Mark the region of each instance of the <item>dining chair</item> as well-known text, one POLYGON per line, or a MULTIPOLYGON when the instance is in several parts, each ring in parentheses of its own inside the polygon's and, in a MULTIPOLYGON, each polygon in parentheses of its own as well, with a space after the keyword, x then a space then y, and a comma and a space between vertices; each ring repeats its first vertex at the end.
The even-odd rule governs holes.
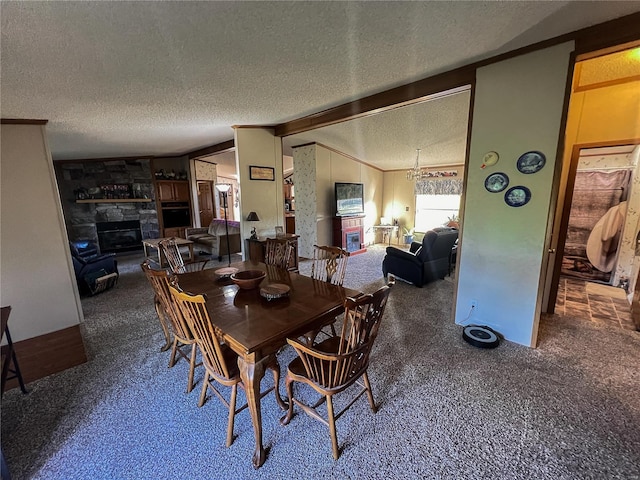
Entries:
POLYGON ((334 246, 322 246, 314 245, 314 255, 311 267, 311 277, 315 279, 327 282, 336 285, 342 285, 345 277, 347 264, 350 254, 347 250, 334 246))
POLYGON ((148 260, 140 265, 153 289, 155 295, 154 300, 156 310, 167 343, 160 349, 165 352, 171 344, 172 348, 168 366, 170 368, 176 364, 179 355, 189 362, 187 393, 191 392, 194 386, 194 376, 195 368, 202 364, 196 363, 197 353, 197 345, 190 328, 182 316, 176 309, 168 287, 175 276, 165 269, 159 270, 153 269, 148 260))
POLYGON ((174 274, 179 274, 196 271, 203 270, 208 261, 209 260, 185 263, 179 248, 174 237, 170 238, 164 239, 158 243, 158 248, 162 249, 162 253, 165 257, 170 268, 174 274))
POLYGON ((371 352, 394 279, 390 278, 389 283, 379 289, 375 293, 346 299, 344 305, 345 309, 344 320, 340 336, 332 337, 318 344, 311 346, 295 339, 287 339, 299 356, 289 364, 285 382, 289 403, 287 414, 281 420, 282 425, 288 425, 293 415, 293 405, 297 405, 307 414, 329 427, 334 459, 338 459, 339 453, 335 423, 356 401, 359 397, 366 393, 371 409, 375 414, 377 409, 374 400, 367 372, 371 352), (306 384, 322 395, 316 403, 310 405, 293 396, 293 382, 306 384), (342 392, 355 383, 359 384, 360 390, 340 412, 334 412, 333 396, 342 392), (326 402, 327 408, 326 420, 316 409, 326 402))
POLYGON ((270 265, 274 265, 283 269, 288 269, 291 263, 291 261, 294 255, 294 244, 287 238, 279 237, 277 238, 267 238, 265 249, 265 264, 270 265))
MULTIPOLYGON (((244 389, 237 362, 238 358, 237 354, 222 341, 220 334, 212 322, 206 307, 206 297, 202 294, 194 295, 181 291, 178 286, 172 284, 169 288, 178 310, 186 320, 201 351, 205 374, 198 405, 199 407, 203 406, 206 400, 206 395, 209 388, 217 396, 228 409, 228 420, 226 442, 227 448, 232 444, 235 414, 245 409, 247 405, 236 408, 237 390, 238 386, 244 389), (227 387, 232 387, 229 401, 214 387, 215 382, 227 387)), ((260 399, 275 389, 276 400, 282 409, 286 409, 286 405, 280 396, 278 389, 280 374, 280 368, 275 355, 271 355, 267 360, 265 367, 273 372, 274 380, 274 386, 260 393, 260 399)))
MULTIPOLYGON (((343 285, 347 265, 350 254, 347 250, 334 246, 322 246, 314 245, 314 254, 311 267, 311 277, 318 280, 341 286, 343 285)), ((335 328, 334 323, 331 323, 330 327, 333 337, 337 334, 335 328)))

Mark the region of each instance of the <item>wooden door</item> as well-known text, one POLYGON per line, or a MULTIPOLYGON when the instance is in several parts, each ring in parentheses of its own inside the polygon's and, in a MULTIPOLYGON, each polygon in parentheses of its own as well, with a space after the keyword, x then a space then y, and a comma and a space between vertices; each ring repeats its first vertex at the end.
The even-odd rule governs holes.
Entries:
POLYGON ((198 199, 200 224, 203 228, 209 226, 214 217, 214 203, 212 194, 213 182, 209 181, 197 181, 198 193, 198 199))

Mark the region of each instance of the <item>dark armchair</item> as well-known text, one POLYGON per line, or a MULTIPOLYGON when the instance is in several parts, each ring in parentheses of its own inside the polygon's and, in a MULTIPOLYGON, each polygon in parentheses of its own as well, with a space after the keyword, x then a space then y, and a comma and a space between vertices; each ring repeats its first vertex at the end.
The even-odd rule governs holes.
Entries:
POLYGON ((116 284, 118 276, 117 262, 115 258, 115 254, 98 254, 98 250, 94 243, 90 242, 70 242, 71 255, 75 274, 80 294, 85 295, 93 295, 109 288, 116 284))
POLYGON ((387 247, 382 267, 384 276, 391 274, 420 287, 429 282, 438 279, 443 279, 450 271, 452 248, 458 238, 458 230, 444 227, 434 229, 427 232, 424 237, 422 243, 412 242, 409 252, 393 247, 387 247))

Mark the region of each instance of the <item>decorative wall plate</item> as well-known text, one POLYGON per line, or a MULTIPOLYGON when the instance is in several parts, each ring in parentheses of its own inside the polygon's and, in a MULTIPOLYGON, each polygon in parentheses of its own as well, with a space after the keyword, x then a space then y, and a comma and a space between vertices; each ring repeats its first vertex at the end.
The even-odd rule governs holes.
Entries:
POLYGON ((544 166, 546 162, 546 158, 544 154, 538 151, 530 151, 523 154, 518 158, 517 163, 517 168, 521 173, 528 174, 532 174, 537 172, 541 170, 544 166))
POLYGON ((483 163, 481 164, 481 168, 483 169, 488 166, 492 166, 496 164, 497 163, 499 159, 499 155, 497 152, 493 151, 488 151, 483 157, 483 163))
POLYGON ((494 193, 500 192, 507 188, 509 182, 509 178, 505 173, 501 172, 493 173, 486 177, 485 182, 485 187, 487 191, 494 193))
POLYGON ((531 192, 528 187, 522 186, 514 186, 508 190, 505 194, 504 198, 507 205, 514 207, 518 207, 522 206, 526 204, 530 201, 531 197, 531 192))

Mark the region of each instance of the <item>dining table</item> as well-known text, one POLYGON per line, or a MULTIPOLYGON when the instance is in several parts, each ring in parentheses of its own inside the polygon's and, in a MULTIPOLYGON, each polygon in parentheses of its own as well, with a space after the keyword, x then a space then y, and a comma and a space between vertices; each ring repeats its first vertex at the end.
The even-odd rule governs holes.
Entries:
MULTIPOLYGON (((224 341, 238 356, 239 373, 245 388, 246 397, 255 435, 255 449, 252 460, 254 468, 258 468, 265 462, 265 452, 262 442, 262 425, 260 384, 265 372, 265 365, 271 356, 288 343, 286 338, 311 337, 310 332, 316 332, 335 321, 335 317, 344 312, 344 302, 347 297, 357 297, 361 292, 314 279, 295 272, 248 260, 230 265, 239 270, 263 270, 267 275, 255 289, 241 289, 227 276, 228 270, 223 270, 226 275, 221 275, 213 268, 178 275, 179 287, 192 294, 205 294, 207 309, 214 327, 224 341), (267 294, 272 286, 286 293, 277 299, 267 294)), ((281 408, 288 406, 280 398, 278 385, 276 385, 276 397, 281 408)))

